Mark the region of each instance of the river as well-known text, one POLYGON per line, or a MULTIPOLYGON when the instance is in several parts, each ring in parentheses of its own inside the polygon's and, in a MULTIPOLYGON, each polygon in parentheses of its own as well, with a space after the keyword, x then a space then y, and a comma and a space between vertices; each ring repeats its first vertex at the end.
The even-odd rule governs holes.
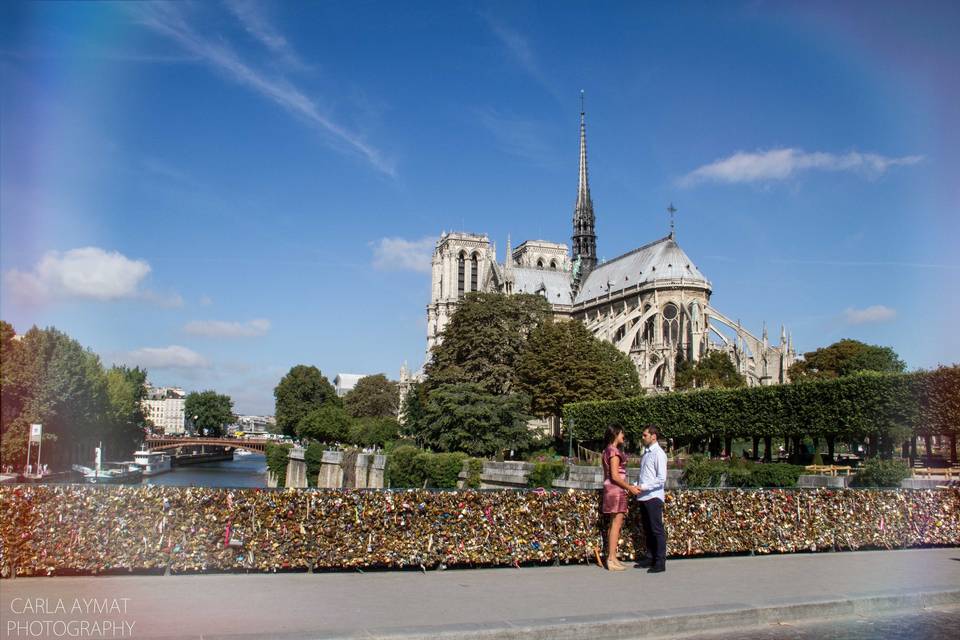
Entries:
POLYGON ((145 478, 142 484, 149 485, 223 487, 266 487, 266 460, 263 454, 253 454, 248 456, 237 456, 231 461, 210 462, 173 468, 171 472, 145 478))

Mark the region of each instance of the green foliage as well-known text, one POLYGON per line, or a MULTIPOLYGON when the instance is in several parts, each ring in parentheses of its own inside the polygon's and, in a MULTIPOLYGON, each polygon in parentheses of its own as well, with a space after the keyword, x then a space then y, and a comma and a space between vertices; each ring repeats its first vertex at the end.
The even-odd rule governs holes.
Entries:
POLYGON ((418 488, 423 486, 438 488, 456 488, 459 473, 462 469, 466 454, 460 453, 431 453, 408 445, 397 447, 387 459, 386 475, 389 485, 394 488, 418 488))
POLYGON ((384 447, 386 443, 398 439, 400 431, 400 426, 396 419, 391 417, 356 418, 349 427, 347 442, 362 447, 384 447))
POLYGON ((28 427, 32 423, 43 424, 43 461, 54 468, 63 467, 69 462, 75 444, 88 445, 103 441, 109 455, 122 456, 130 438, 123 434, 116 439, 116 427, 108 393, 106 375, 98 357, 65 334, 53 328, 44 329, 32 328, 19 340, 13 340, 13 327, 5 322, 0 329, 0 381, 2 393, 2 406, 0 410, 0 462, 22 466, 26 460, 28 427))
POLYGON ((528 448, 534 437, 527 427, 529 399, 519 394, 495 395, 485 391, 481 385, 471 384, 452 385, 444 385, 429 392, 420 423, 411 426, 417 441, 432 448, 447 452, 460 451, 476 456, 490 456, 506 450, 524 451, 528 448))
POLYGON ((147 419, 141 404, 146 395, 146 370, 115 366, 106 372, 107 392, 110 409, 108 419, 113 426, 113 441, 115 448, 122 457, 128 457, 144 439, 147 423, 147 419))
POLYGON ((275 413, 278 429, 285 435, 292 436, 296 434, 298 425, 310 412, 329 404, 337 406, 341 405, 334 388, 315 366, 298 365, 291 368, 274 390, 275 402, 275 413))
POLYGON ((289 451, 292 445, 269 443, 266 446, 266 462, 268 470, 273 473, 277 480, 277 487, 285 487, 286 471, 289 459, 289 451))
POLYGON ((356 418, 396 418, 399 404, 399 388, 396 382, 388 380, 384 373, 362 377, 352 390, 347 393, 343 400, 344 407, 350 416, 356 418))
POLYGON ((906 374, 867 373, 801 384, 766 386, 737 389, 711 389, 605 402, 582 402, 565 406, 565 422, 573 422, 575 437, 582 440, 600 440, 607 424, 624 424, 628 437, 636 439, 645 424, 658 424, 666 437, 679 438, 776 436, 830 436, 855 441, 873 433, 899 443, 913 433, 957 433, 960 427, 960 367, 954 366, 931 371, 906 374))
POLYGON ((516 364, 517 388, 531 397, 531 410, 538 416, 561 416, 564 405, 578 401, 622 398, 642 394, 642 390, 636 368, 628 357, 611 344, 595 338, 580 322, 573 321, 547 322, 532 330, 522 349, 516 364))
POLYGON ((731 359, 723 351, 711 351, 695 363, 688 360, 681 360, 676 368, 675 385, 678 390, 701 388, 738 388, 747 386, 746 377, 738 373, 731 359))
POLYGON ((722 482, 725 486, 745 488, 783 487, 794 487, 804 470, 802 466, 778 463, 760 464, 737 458, 726 461, 712 459, 697 455, 688 460, 684 469, 682 480, 687 487, 718 487, 722 482))
POLYGON ((858 468, 855 476, 852 481, 852 486, 863 487, 900 487, 901 481, 910 477, 912 473, 907 464, 896 460, 886 460, 875 458, 866 461, 858 468))
POLYGON ((311 442, 306 448, 304 452, 304 459, 307 469, 307 476, 308 486, 315 487, 317 482, 318 476, 322 463, 322 458, 326 447, 320 443, 316 442, 311 442))
POLYGON ((566 465, 561 461, 546 461, 535 463, 533 468, 528 477, 528 486, 532 488, 541 487, 548 489, 552 487, 554 480, 563 474, 566 465))
POLYGON ((425 368, 428 391, 444 385, 470 383, 478 385, 483 392, 501 395, 511 393, 516 385, 515 365, 528 334, 551 317, 549 305, 542 296, 523 294, 509 296, 495 293, 467 293, 460 302, 444 332, 442 343, 433 349, 432 359, 425 368))
POLYGON ((314 409, 301 419, 295 433, 300 437, 326 443, 346 442, 348 440, 351 426, 351 419, 344 409, 340 406, 332 404, 327 404, 314 409))
POLYGON ((465 481, 465 487, 475 489, 480 488, 481 484, 481 479, 483 467, 483 460, 479 458, 469 458, 467 477, 465 481))
POLYGON ((184 405, 184 411, 187 419, 192 421, 198 435, 206 434, 212 436, 219 436, 223 434, 224 426, 234 421, 233 404, 229 396, 217 393, 211 390, 199 392, 193 392, 187 395, 184 405))
POLYGON ((814 465, 818 466, 823 465, 823 460, 821 455, 819 451, 817 451, 814 455, 811 464, 814 465))
POLYGON ((804 359, 793 364, 788 371, 790 379, 795 382, 842 377, 865 371, 892 373, 901 373, 905 371, 906 365, 891 348, 867 344, 851 339, 843 339, 833 344, 804 354, 804 359))

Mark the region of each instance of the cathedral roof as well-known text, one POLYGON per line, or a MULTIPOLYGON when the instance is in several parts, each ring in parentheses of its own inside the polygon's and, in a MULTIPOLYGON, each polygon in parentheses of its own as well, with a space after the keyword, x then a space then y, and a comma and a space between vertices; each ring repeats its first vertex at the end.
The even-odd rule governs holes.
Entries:
POLYGON ((578 303, 621 290, 641 283, 659 280, 683 280, 692 284, 710 286, 709 282, 680 247, 672 234, 599 265, 589 273, 574 302, 578 303))
POLYGON ((544 295, 551 304, 560 304, 567 305, 571 304, 571 272, 546 269, 528 268, 513 266, 512 271, 514 278, 513 293, 523 293, 544 295))

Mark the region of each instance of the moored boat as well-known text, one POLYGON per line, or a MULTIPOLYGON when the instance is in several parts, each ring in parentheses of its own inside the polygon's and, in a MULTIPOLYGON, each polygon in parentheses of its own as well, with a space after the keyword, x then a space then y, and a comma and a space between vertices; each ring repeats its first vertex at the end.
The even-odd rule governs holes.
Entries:
POLYGON ((143 476, 152 476, 168 472, 172 470, 172 460, 171 456, 163 452, 146 450, 139 450, 134 453, 134 464, 138 466, 142 471, 143 476))

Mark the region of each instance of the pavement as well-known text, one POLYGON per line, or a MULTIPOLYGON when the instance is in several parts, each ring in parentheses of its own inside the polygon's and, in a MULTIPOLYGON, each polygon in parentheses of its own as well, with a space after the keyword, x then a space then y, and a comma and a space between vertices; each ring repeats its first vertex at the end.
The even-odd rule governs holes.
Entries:
POLYGON ((678 559, 669 561, 665 574, 648 574, 642 568, 610 573, 592 565, 490 569, 292 574, 219 574, 172 576, 120 576, 21 578, 0 581, 0 638, 77 637, 191 638, 247 639, 252 638, 429 638, 433 639, 566 638, 636 638, 763 628, 772 624, 811 622, 960 606, 960 548, 678 559))

